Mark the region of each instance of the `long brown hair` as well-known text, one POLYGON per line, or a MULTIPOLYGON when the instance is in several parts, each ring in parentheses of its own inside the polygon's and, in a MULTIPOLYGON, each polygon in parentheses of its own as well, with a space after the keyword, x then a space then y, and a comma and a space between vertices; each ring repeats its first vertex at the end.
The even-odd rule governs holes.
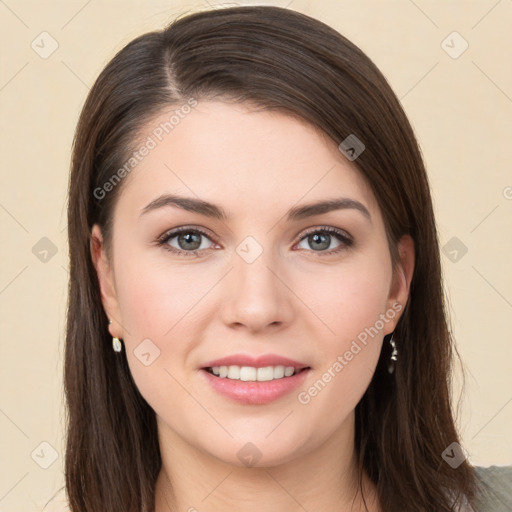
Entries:
POLYGON ((406 233, 414 239, 416 258, 409 300, 393 336, 400 354, 395 373, 390 376, 386 369, 391 349, 384 343, 377 369, 367 390, 356 409, 356 448, 361 476, 364 470, 376 486, 383 511, 452 511, 464 495, 472 502, 475 486, 473 468, 465 461, 455 470, 443 460, 442 453, 450 444, 459 440, 453 417, 450 392, 452 356, 457 355, 448 326, 443 293, 438 241, 429 186, 418 144, 401 105, 381 72, 357 46, 323 23, 298 12, 271 6, 246 6, 199 12, 179 18, 163 30, 147 33, 130 42, 109 62, 94 84, 83 107, 75 135, 69 190, 68 217, 70 272, 65 359, 65 390, 67 405, 66 487, 72 512, 153 512, 155 484, 161 465, 155 414, 134 385, 125 356, 115 358, 90 251, 90 233, 94 222, 101 226, 107 248, 110 241, 113 206, 123 186, 122 181, 106 193, 99 193, 129 158, 145 124, 165 108, 186 104, 191 98, 253 103, 265 109, 281 111, 308 121, 338 144, 354 134, 366 147, 354 162, 371 187, 383 214, 393 262, 397 262, 396 243, 406 233))

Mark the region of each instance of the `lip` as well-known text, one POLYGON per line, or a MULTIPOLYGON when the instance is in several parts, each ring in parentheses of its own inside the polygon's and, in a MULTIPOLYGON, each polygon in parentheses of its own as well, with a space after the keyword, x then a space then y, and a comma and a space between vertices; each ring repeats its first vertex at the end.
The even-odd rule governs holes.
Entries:
POLYGON ((289 358, 273 354, 268 354, 257 356, 252 356, 245 354, 235 354, 228 356, 208 362, 201 367, 202 369, 209 368, 216 366, 228 366, 232 365, 241 366, 246 366, 260 368, 270 366, 276 366, 280 365, 285 366, 292 366, 299 370, 306 368, 309 368, 309 365, 293 360, 289 358))
MULTIPOLYGON (((307 368, 292 376, 263 382, 255 381, 243 381, 218 377, 210 373, 203 367, 200 372, 215 391, 221 395, 240 404, 251 405, 264 405, 272 402, 290 393, 304 383, 305 380, 311 369, 307 368)), ((247 364, 246 366, 254 365, 254 361, 252 364, 247 364)), ((227 360, 232 358, 224 358, 227 360)))
POLYGON ((246 354, 235 354, 210 361, 200 368, 200 373, 203 374, 209 385, 219 394, 240 404, 255 405, 264 405, 276 400, 291 392, 303 383, 311 368, 310 366, 290 358, 274 354, 265 354, 258 356, 253 356, 246 354), (300 371, 293 376, 267 381, 244 381, 218 377, 206 370, 215 366, 230 366, 232 365, 260 368, 281 365, 287 367, 293 367, 300 371))

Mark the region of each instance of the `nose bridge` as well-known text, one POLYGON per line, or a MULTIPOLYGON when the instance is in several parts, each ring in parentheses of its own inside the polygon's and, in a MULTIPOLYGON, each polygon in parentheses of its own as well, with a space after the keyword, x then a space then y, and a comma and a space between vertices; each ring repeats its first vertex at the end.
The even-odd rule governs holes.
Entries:
POLYGON ((262 294, 266 296, 268 305, 272 300, 276 300, 280 294, 279 287, 275 273, 270 270, 274 267, 279 267, 279 263, 275 260, 273 248, 269 246, 269 242, 267 237, 265 244, 265 248, 254 236, 248 236, 236 246, 235 270, 235 288, 238 293, 248 293, 254 295, 255 300, 259 300, 258 296, 262 294))
POLYGON ((278 279, 280 264, 274 256, 277 252, 271 247, 265 247, 253 236, 247 236, 237 245, 233 263, 234 267, 230 277, 230 292, 227 297, 223 311, 224 321, 228 324, 243 324, 252 330, 261 329, 268 325, 278 323, 285 323, 290 320, 291 308, 289 293, 286 286, 278 279))

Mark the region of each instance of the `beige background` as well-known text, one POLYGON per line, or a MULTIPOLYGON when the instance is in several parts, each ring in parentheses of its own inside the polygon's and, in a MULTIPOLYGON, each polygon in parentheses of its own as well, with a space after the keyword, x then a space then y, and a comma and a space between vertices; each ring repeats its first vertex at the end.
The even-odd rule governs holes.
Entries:
MULTIPOLYGON (((509 432, 512 419, 511 325, 512 321, 512 173, 510 161, 512 106, 512 0, 446 1, 410 0, 386 1, 282 0, 269 3, 303 12, 330 24, 362 48, 384 72, 399 97, 414 126, 424 154, 432 186, 442 247, 450 243, 442 257, 455 337, 468 371, 467 390, 461 409, 460 427, 470 461, 478 465, 512 464, 512 445, 509 432)), ((1 108, 0 271, 1 344, 0 363, 0 512, 40 511, 50 496, 62 485, 63 425, 62 363, 67 277, 67 252, 65 204, 71 142, 78 114, 90 86, 111 56, 134 37, 146 31, 160 28, 180 13, 214 7, 214 3, 144 0, 0 1, 0 104, 1 108), (57 252, 44 254, 49 245, 40 238, 49 238, 57 252), (59 45, 54 54, 46 55, 54 41, 59 45)))

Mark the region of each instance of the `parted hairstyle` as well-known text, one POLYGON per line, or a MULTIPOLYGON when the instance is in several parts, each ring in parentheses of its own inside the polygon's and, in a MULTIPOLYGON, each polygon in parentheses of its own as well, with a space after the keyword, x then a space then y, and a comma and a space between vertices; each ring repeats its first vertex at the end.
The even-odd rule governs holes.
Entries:
POLYGON ((156 481, 161 465, 155 413, 140 394, 132 378, 124 352, 120 357, 114 353, 90 249, 92 225, 100 225, 107 250, 111 243, 113 208, 123 188, 123 181, 99 196, 137 147, 143 127, 162 112, 194 100, 244 101, 305 120, 339 144, 353 134, 366 148, 353 162, 372 189, 383 216, 393 265, 397 262, 397 243, 403 234, 410 234, 415 244, 415 266, 407 304, 393 335, 400 355, 393 375, 386 370, 391 348, 385 341, 372 381, 356 407, 355 442, 360 478, 364 470, 376 486, 383 511, 445 512, 454 510, 465 495, 471 504, 475 493, 474 470, 466 460, 455 470, 443 460, 442 453, 451 443, 459 441, 451 393, 452 366, 458 354, 451 335, 443 288, 438 240, 428 180, 418 143, 400 102, 375 64, 354 44, 328 25, 296 11, 270 6, 244 6, 204 11, 180 16, 164 29, 140 35, 117 53, 99 75, 84 104, 75 133, 69 185, 68 222, 70 269, 64 376, 66 411, 65 485, 71 512, 153 512, 156 481))

